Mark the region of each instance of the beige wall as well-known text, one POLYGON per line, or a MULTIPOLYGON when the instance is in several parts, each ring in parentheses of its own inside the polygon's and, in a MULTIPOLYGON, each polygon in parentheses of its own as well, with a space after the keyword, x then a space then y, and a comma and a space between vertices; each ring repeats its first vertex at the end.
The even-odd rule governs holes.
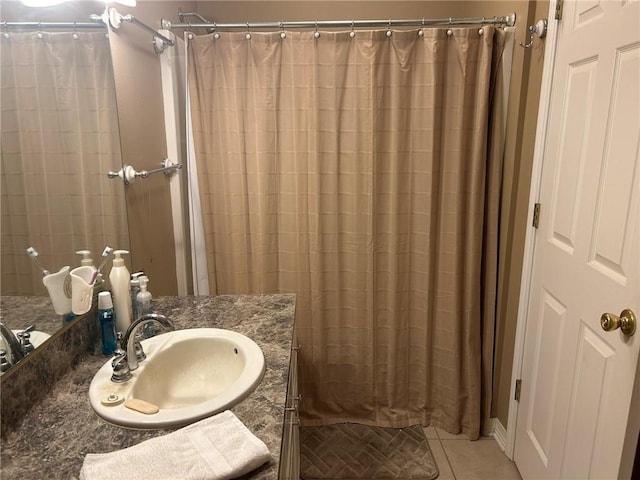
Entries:
MULTIPOLYGON (((123 23, 119 29, 110 35, 119 117, 123 164, 130 164, 138 171, 159 168, 161 160, 167 157, 160 71, 160 56, 154 52, 151 34, 129 23, 123 23)), ((126 196, 132 256, 132 271, 144 270, 150 279, 150 289, 155 296, 177 294, 176 263, 168 177, 161 174, 138 180, 125 188, 126 196)), ((195 7, 195 2, 139 2, 135 8, 128 8, 118 5, 117 10, 124 15, 131 13, 139 20, 156 29, 160 28, 160 19, 164 17, 177 21, 178 8, 188 11, 195 7)))
MULTIPOLYGON (((525 49, 515 45, 509 106, 506 150, 505 155, 504 182, 500 244, 501 269, 499 275, 499 286, 496 329, 496 364, 494 372, 494 398, 491 417, 497 417, 503 426, 507 426, 515 336, 519 300, 525 237, 529 208, 529 193, 541 82, 545 41, 536 38, 532 48, 525 49)), ((526 26, 533 24, 539 19, 547 17, 549 0, 530 1, 527 11, 520 16, 517 42, 526 42, 526 26)))
POLYGON ((522 270, 526 224, 528 216, 530 183, 541 81, 545 41, 536 38, 531 49, 520 48, 519 43, 527 40, 527 26, 535 23, 538 19, 547 17, 549 0, 533 0, 529 1, 466 1, 464 10, 465 16, 489 16, 507 7, 517 13, 516 45, 514 51, 509 99, 504 163, 500 242, 500 264, 495 344, 495 362, 493 400, 491 416, 499 419, 503 426, 507 426, 515 336, 522 270))

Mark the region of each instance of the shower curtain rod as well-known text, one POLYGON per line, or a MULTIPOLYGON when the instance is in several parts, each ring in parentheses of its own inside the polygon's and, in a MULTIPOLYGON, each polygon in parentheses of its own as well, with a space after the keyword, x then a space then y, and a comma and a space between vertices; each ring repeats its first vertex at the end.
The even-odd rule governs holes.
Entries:
POLYGON ((307 29, 334 27, 348 28, 365 27, 407 27, 411 26, 420 27, 454 26, 471 25, 495 25, 514 26, 516 22, 516 14, 512 13, 505 16, 497 17, 453 18, 429 19, 425 18, 404 20, 340 20, 306 21, 260 22, 232 23, 173 23, 162 18, 162 28, 170 30, 174 28, 190 29, 195 28, 206 28, 214 30, 227 29, 280 29, 309 28, 307 29))
POLYGON ((61 28, 66 29, 76 29, 99 28, 105 29, 106 25, 102 23, 88 22, 22 22, 18 21, 14 22, 4 21, 0 21, 0 29, 57 29, 61 28))

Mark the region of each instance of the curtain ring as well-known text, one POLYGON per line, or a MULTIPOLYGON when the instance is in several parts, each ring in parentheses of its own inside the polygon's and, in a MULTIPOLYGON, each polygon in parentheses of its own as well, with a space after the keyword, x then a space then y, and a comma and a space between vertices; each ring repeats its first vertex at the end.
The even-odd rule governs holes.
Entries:
POLYGON ((285 39, 286 38, 286 34, 284 30, 284 25, 282 21, 280 21, 279 24, 281 31, 280 35, 281 39, 285 39))
POLYGON ((79 36, 76 30, 77 28, 77 23, 75 20, 73 23, 73 30, 72 37, 75 41, 76 40, 80 37, 79 36))
POLYGON ((352 38, 354 38, 356 34, 355 33, 354 29, 355 25, 355 20, 352 20, 351 25, 351 32, 350 30, 349 36, 352 38))
POLYGON ((216 31, 217 27, 217 26, 216 22, 213 22, 213 25, 214 39, 216 39, 216 40, 220 38, 220 33, 216 31))
POLYGON ((421 28, 418 32, 418 36, 423 37, 424 35, 424 27, 425 21, 424 17, 422 17, 421 28))
POLYGON ((250 26, 249 22, 246 23, 247 27, 247 32, 245 36, 246 39, 249 40, 251 39, 250 26))
POLYGON ((320 34, 318 30, 318 22, 319 21, 315 20, 315 28, 314 35, 313 33, 314 38, 318 39, 320 36, 320 34))
POLYGON ((388 29, 386 33, 387 38, 392 36, 391 25, 391 18, 389 18, 388 29))

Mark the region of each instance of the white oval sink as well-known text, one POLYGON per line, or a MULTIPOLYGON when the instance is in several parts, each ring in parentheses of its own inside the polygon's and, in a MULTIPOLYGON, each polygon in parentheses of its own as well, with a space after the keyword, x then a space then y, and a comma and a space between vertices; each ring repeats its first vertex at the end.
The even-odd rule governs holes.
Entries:
POLYGON ((147 357, 132 374, 132 378, 124 383, 111 382, 112 368, 110 359, 103 365, 94 377, 89 388, 90 403, 95 412, 108 422, 127 427, 150 429, 185 425, 232 407, 248 396, 261 381, 265 367, 264 355, 259 346, 246 336, 233 331, 211 328, 180 330, 166 333, 141 341, 147 357), (142 400, 158 407, 157 413, 145 414, 126 407, 125 402, 131 399, 142 400))

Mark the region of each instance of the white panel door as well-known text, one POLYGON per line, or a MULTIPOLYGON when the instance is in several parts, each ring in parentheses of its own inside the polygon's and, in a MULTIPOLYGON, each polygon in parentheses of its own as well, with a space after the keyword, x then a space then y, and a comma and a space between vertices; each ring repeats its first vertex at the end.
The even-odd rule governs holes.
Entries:
POLYGON ((640 195, 640 5, 638 1, 611 0, 565 1, 563 19, 559 22, 540 189, 541 217, 536 237, 522 367, 522 384, 517 419, 514 459, 524 479, 550 478, 613 479, 618 478, 640 348, 640 331, 631 337, 619 331, 605 332, 599 323, 604 311, 617 314, 628 308, 640 314, 640 195))

